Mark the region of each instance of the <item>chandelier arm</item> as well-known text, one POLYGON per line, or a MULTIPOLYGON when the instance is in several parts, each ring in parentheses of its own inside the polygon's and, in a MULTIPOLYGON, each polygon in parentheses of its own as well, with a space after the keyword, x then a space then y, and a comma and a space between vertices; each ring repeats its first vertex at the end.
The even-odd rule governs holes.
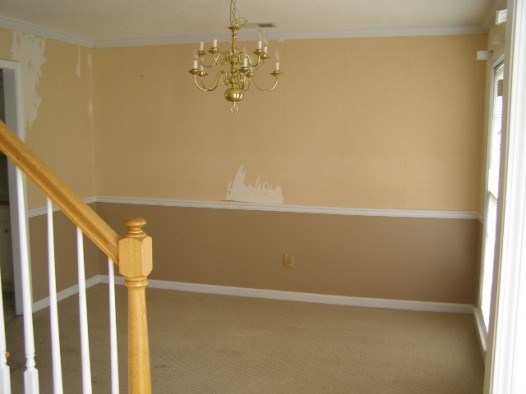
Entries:
POLYGON ((219 51, 218 54, 213 57, 213 62, 209 64, 206 64, 203 62, 204 58, 204 54, 203 56, 199 56, 199 61, 201 65, 205 68, 211 68, 217 66, 221 66, 225 64, 226 64, 226 60, 227 54, 225 51, 219 51))
POLYGON ((257 62, 253 62, 250 56, 247 54, 246 56, 248 61, 248 65, 254 70, 258 70, 262 68, 264 64, 265 60, 264 59, 261 55, 258 55, 257 62))
POLYGON ((275 89, 278 83, 278 80, 279 76, 274 76, 275 78, 275 80, 271 88, 260 88, 256 83, 255 78, 251 78, 251 81, 256 88, 258 90, 262 92, 269 92, 275 89))
POLYGON ((254 66, 252 68, 253 71, 258 71, 262 69, 265 63, 265 62, 263 59, 260 64, 259 60, 258 63, 254 66))
POLYGON ((221 78, 226 73, 224 70, 220 70, 216 76, 215 79, 210 87, 206 87, 202 76, 194 75, 194 80, 195 84, 200 90, 205 91, 211 91, 215 90, 218 86, 221 78), (198 82, 198 77, 199 79, 200 82, 198 82))
POLYGON ((254 53, 258 56, 257 61, 257 62, 253 63, 249 56, 248 58, 248 62, 252 69, 255 71, 262 69, 266 61, 266 60, 270 58, 267 54, 259 50, 258 50, 254 53))
POLYGON ((262 63, 252 68, 253 71, 258 71, 262 69, 264 65, 264 62, 260 62, 262 63))

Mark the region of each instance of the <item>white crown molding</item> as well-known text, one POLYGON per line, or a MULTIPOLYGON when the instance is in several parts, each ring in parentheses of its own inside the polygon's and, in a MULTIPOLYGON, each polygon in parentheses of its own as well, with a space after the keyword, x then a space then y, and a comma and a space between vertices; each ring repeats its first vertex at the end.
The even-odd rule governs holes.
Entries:
POLYGON ((419 36, 465 35, 483 33, 487 31, 483 26, 476 26, 474 27, 459 27, 437 28, 420 28, 398 29, 352 29, 313 31, 307 31, 289 32, 269 29, 265 32, 270 39, 280 40, 289 39, 326 39, 349 38, 384 37, 419 36))
MULTIPOLYGON (((137 39, 102 39, 94 41, 94 47, 99 48, 123 47, 144 46, 166 45, 189 44, 199 43, 201 41, 210 42, 214 39, 218 39, 220 41, 218 42, 227 41, 231 38, 225 34, 221 35, 186 36, 178 37, 175 36, 171 37, 157 37, 137 39)), ((243 39, 239 40, 243 42, 243 39)))
MULTIPOLYGON (((195 43, 202 41, 210 41, 215 38, 222 40, 229 40, 229 35, 204 36, 160 37, 129 39, 92 39, 56 30, 39 25, 3 16, 0 16, 0 27, 20 31, 87 47, 95 47, 99 48, 112 47, 144 46, 186 44, 195 43)), ((488 28, 486 20, 484 25, 479 26, 436 28, 396 29, 353 29, 331 30, 287 31, 272 29, 267 29, 265 34, 272 40, 328 39, 347 38, 380 37, 411 36, 460 35, 486 33, 488 28)), ((246 38, 248 32, 243 32, 240 36, 241 41, 246 38)))
POLYGON ((90 39, 72 34, 63 32, 27 22, 3 16, 0 15, 0 27, 36 35, 68 43, 80 45, 86 47, 94 47, 94 41, 90 39))
MULTIPOLYGON (((274 29, 266 29, 265 32, 270 40, 281 40, 322 39, 357 38, 376 37, 422 36, 461 35, 486 33, 487 29, 483 26, 478 26, 474 27, 429 28, 411 29, 354 29, 332 30, 290 31, 282 31, 274 29)), ((184 44, 191 44, 203 41, 207 42, 217 38, 220 42, 229 40, 229 35, 204 35, 202 36, 164 37, 159 37, 140 39, 94 40, 94 47, 117 47, 184 44)), ((240 33, 240 41, 251 40, 247 36, 247 32, 240 33)))

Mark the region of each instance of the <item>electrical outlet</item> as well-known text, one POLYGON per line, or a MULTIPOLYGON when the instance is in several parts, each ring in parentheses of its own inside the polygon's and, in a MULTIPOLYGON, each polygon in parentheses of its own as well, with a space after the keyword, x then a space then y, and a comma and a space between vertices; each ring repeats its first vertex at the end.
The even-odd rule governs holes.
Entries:
POLYGON ((293 254, 289 252, 285 252, 284 254, 283 252, 283 267, 286 268, 292 268, 294 265, 295 260, 293 254))

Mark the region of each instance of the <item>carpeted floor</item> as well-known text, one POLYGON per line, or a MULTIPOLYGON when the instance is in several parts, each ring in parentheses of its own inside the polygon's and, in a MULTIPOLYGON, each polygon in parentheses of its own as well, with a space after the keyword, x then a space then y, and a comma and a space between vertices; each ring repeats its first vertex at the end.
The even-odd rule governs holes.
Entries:
MULTIPOLYGON (((289 302, 148 289, 148 297, 153 393, 359 393, 441 394, 482 393, 483 366, 471 315, 402 311, 289 302)), ((98 285, 88 290, 90 325, 93 393, 109 393, 108 323, 106 310, 107 286, 98 285)), ((81 380, 78 331, 77 298, 70 298, 59 303, 64 386, 64 393, 81 393, 81 380)), ((48 310, 35 313, 37 360, 41 383, 41 393, 52 393, 49 349, 48 310)), ((22 319, 14 316, 7 324, 9 359, 14 393, 21 393, 24 363, 21 339, 22 319)), ((119 321, 121 364, 121 394, 126 392, 126 361, 125 288, 117 286, 117 303, 120 311, 119 321)))

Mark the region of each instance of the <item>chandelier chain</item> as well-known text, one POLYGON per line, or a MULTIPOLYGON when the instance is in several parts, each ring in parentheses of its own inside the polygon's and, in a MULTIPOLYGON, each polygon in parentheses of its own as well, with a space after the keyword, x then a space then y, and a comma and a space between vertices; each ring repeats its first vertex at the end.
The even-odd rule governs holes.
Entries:
POLYGON ((231 0, 230 5, 230 20, 231 26, 234 26, 240 28, 246 24, 247 23, 247 19, 243 17, 239 16, 236 6, 236 1, 238 0, 231 0))

